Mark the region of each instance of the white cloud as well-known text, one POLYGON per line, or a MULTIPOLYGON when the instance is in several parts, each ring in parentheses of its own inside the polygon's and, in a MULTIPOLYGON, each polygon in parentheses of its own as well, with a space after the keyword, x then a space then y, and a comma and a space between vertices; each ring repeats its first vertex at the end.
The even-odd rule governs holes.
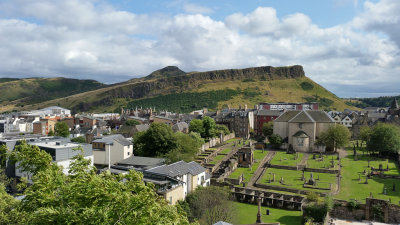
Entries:
POLYGON ((30 76, 71 76, 91 78, 107 82, 118 82, 124 76, 142 76, 168 65, 176 65, 187 71, 204 71, 216 69, 237 68, 268 65, 279 66, 298 64, 303 65, 308 76, 341 96, 352 96, 369 93, 396 92, 400 82, 400 77, 395 76, 400 70, 398 26, 399 17, 393 8, 400 7, 400 1, 381 0, 377 3, 366 2, 365 12, 348 23, 328 28, 320 28, 306 15, 298 13, 278 18, 276 9, 259 7, 249 14, 236 13, 229 16, 223 21, 218 21, 204 15, 207 11, 192 11, 193 14, 184 14, 171 17, 163 15, 142 15, 116 10, 109 5, 96 1, 47 1, 43 0, 31 1, 16 0, 0 3, 0 9, 5 18, 0 19, 0 76, 12 76, 16 74, 30 76), (386 34, 389 38, 376 32, 386 34))
POLYGON ((207 7, 203 6, 194 3, 190 3, 186 2, 188 3, 184 3, 183 8, 185 12, 190 13, 208 14, 213 13, 213 10, 207 7))

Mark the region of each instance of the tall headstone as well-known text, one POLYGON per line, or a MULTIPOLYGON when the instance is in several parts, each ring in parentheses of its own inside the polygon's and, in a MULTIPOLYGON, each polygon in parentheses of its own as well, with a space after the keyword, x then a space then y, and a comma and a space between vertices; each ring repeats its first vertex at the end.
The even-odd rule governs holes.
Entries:
POLYGON ((259 195, 258 200, 258 210, 256 223, 262 223, 261 214, 261 198, 259 195))

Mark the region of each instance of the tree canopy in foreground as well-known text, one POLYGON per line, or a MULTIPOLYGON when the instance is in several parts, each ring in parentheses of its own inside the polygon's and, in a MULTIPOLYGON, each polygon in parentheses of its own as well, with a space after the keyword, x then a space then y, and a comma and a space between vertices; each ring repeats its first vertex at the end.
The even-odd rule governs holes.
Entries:
MULTIPOLYGON (((90 165, 90 160, 84 158, 82 154, 75 156, 69 170, 70 175, 65 175, 60 167, 46 157, 35 167, 23 167, 34 174, 32 178, 33 184, 25 189, 24 193, 25 197, 22 201, 16 200, 5 192, 4 184, 0 184, 0 224, 189 224, 185 213, 180 211, 177 207, 170 205, 154 192, 154 185, 150 183, 144 184, 142 174, 133 170, 124 175, 113 175, 108 172, 96 174, 96 168, 90 165)), ((33 155, 29 153, 44 153, 33 146, 23 144, 16 156, 24 166, 30 160, 37 159, 40 155, 33 155)))

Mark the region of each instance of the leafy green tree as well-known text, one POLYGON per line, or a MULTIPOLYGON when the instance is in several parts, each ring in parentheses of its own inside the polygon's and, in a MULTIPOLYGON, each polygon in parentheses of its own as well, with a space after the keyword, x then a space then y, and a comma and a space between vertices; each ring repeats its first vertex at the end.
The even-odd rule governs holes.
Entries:
POLYGON ((86 138, 83 136, 78 136, 80 137, 71 138, 72 143, 73 142, 80 143, 86 143, 86 138))
POLYGON ((372 129, 371 128, 367 126, 364 126, 360 128, 360 131, 359 136, 361 140, 362 141, 366 143, 368 143, 370 139, 372 133, 372 129))
POLYGON ((231 222, 231 223, 235 222, 235 218, 236 210, 233 205, 231 199, 230 191, 225 187, 210 186, 208 187, 201 187, 197 188, 193 193, 188 194, 185 200, 178 202, 181 206, 187 213, 190 221, 198 221, 202 224, 213 224, 219 221, 231 222))
POLYGON ((211 118, 207 116, 202 119, 203 123, 204 133, 202 135, 203 138, 207 139, 211 138, 215 136, 215 131, 216 125, 215 121, 211 118))
POLYGON ((12 152, 10 157, 14 161, 19 163, 19 169, 25 172, 29 172, 34 175, 41 171, 45 170, 52 163, 52 159, 51 155, 46 152, 42 150, 36 145, 30 145, 25 141, 20 141, 15 147, 14 151, 12 152))
POLYGON ((324 145, 329 149, 333 150, 336 152, 338 148, 345 147, 343 146, 347 145, 350 139, 350 133, 347 127, 344 126, 340 124, 336 124, 331 126, 324 132, 322 132, 319 138, 316 143, 318 145, 324 145))
POLYGON ((54 136, 54 132, 55 131, 51 130, 48 132, 48 136, 54 136))
POLYGON ((198 119, 194 119, 190 121, 189 127, 189 131, 191 132, 195 132, 201 134, 205 133, 204 132, 203 121, 198 119))
POLYGON ((267 137, 273 134, 273 122, 271 121, 268 122, 263 124, 262 129, 263 134, 266 138, 267 137))
POLYGON ((164 156, 170 164, 171 163, 176 162, 182 160, 188 162, 193 161, 199 150, 202 144, 201 138, 200 136, 200 140, 197 134, 192 132, 189 134, 182 133, 177 131, 174 135, 176 139, 176 149, 173 150, 164 155, 164 156))
POLYGON ((220 124, 216 124, 216 129, 215 127, 216 133, 216 134, 223 133, 225 135, 229 134, 230 132, 227 126, 220 124))
POLYGON ((58 136, 64 137, 68 137, 69 135, 70 134, 68 125, 64 122, 58 122, 55 124, 54 131, 55 135, 58 136))
MULTIPOLYGON (((90 165, 90 160, 85 159, 81 153, 74 157, 69 170, 70 176, 65 175, 55 163, 51 163, 37 171, 33 178, 33 184, 25 190, 25 197, 23 201, 16 201, 4 194, 4 192, 0 187, 0 223, 13 224, 30 224, 189 224, 184 212, 174 206, 169 205, 165 200, 158 196, 154 190, 154 185, 150 183, 144 183, 142 174, 133 170, 124 175, 112 175, 108 171, 100 174, 96 174, 96 168, 90 165), (17 221, 12 221, 15 216, 27 215, 17 221), (12 208, 2 203, 14 204, 12 208), (7 214, 3 220, 3 214, 7 214)), ((33 156, 37 160, 40 156, 33 156)), ((29 159, 22 159, 22 161, 29 161, 29 159)))
POLYGON ((370 151, 374 152, 377 151, 382 155, 398 154, 400 150, 400 132, 399 127, 396 126, 391 124, 385 124, 381 123, 377 125, 372 129, 372 130, 369 142, 367 143, 367 147, 370 151))
POLYGON ((6 163, 8 156, 7 157, 8 153, 8 149, 6 145, 2 144, 0 146, 0 170, 3 169, 5 169, 6 165, 6 163))
POLYGON ((124 124, 127 126, 133 126, 141 124, 137 121, 135 120, 127 120, 127 122, 126 120, 124 124))
POLYGON ((151 157, 164 155, 177 148, 177 141, 173 131, 171 127, 165 124, 161 123, 152 123, 147 131, 135 133, 133 144, 137 155, 151 157))
POLYGON ((276 134, 271 134, 273 135, 268 136, 268 139, 271 144, 274 148, 279 148, 282 144, 282 139, 280 135, 276 134))

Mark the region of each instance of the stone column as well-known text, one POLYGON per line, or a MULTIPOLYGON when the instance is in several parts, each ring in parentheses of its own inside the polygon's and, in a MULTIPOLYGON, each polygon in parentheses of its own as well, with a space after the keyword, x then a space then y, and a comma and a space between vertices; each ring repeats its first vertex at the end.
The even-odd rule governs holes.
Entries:
POLYGON ((261 212, 261 197, 258 197, 258 210, 256 223, 262 223, 261 212))

